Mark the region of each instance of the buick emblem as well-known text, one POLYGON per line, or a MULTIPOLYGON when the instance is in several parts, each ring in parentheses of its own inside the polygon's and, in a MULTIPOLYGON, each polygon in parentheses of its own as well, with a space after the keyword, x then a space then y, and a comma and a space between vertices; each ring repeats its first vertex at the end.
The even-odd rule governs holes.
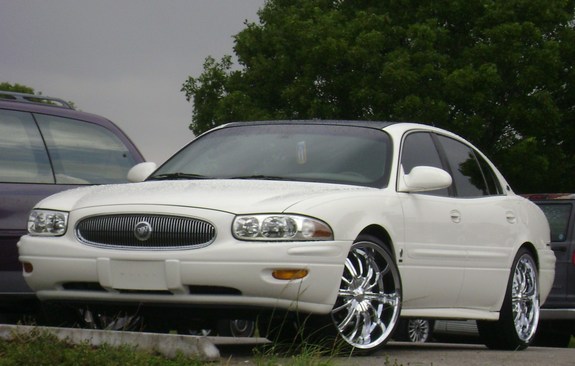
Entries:
POLYGON ((142 221, 138 223, 137 223, 134 229, 134 234, 136 238, 137 239, 141 241, 145 241, 149 239, 152 233, 152 229, 151 225, 147 222, 146 221, 142 221))

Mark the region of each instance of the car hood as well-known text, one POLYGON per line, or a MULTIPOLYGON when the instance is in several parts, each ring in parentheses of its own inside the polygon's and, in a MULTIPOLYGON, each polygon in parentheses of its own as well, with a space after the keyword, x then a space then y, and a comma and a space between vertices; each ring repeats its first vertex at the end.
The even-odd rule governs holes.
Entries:
POLYGON ((193 180, 191 181, 164 181, 85 187, 62 192, 46 198, 37 205, 38 208, 66 211, 85 208, 125 205, 156 205, 179 206, 212 209, 237 214, 259 212, 282 212, 287 210, 292 206, 307 200, 313 201, 318 197, 323 202, 354 191, 359 192, 375 189, 370 188, 342 185, 317 183, 241 180, 193 180))

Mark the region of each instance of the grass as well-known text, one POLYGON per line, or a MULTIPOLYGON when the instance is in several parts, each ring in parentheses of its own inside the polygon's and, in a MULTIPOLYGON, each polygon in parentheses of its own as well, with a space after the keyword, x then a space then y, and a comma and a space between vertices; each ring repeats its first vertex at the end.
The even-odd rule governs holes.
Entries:
POLYGON ((19 366, 23 365, 48 366, 58 365, 65 366, 103 366, 176 366, 225 365, 247 364, 261 366, 281 365, 286 366, 332 366, 332 361, 314 348, 303 347, 298 354, 284 354, 275 352, 275 349, 263 349, 254 351, 249 363, 243 362, 235 362, 233 358, 216 361, 208 361, 179 354, 175 358, 171 359, 129 346, 114 347, 107 345, 95 347, 87 343, 76 345, 72 345, 57 339, 54 335, 37 330, 28 334, 14 334, 12 341, 0 340, 0 366, 19 366))
MULTIPOLYGON (((107 345, 95 347, 87 343, 76 345, 72 345, 58 339, 52 334, 38 330, 25 334, 14 333, 12 341, 0 340, 0 366, 19 366, 24 365, 47 366, 176 366, 201 366, 205 365, 216 366, 250 365, 259 366, 332 366, 336 363, 332 355, 326 354, 325 349, 306 343, 300 346, 297 353, 284 353, 274 346, 270 347, 256 348, 247 361, 244 356, 240 359, 224 358, 218 361, 208 361, 179 354, 175 358, 171 359, 129 346, 114 347, 107 345)), ((401 366, 395 361, 390 361, 387 357, 380 364, 384 366, 401 366)))
POLYGON ((174 359, 169 359, 127 346, 113 347, 106 345, 96 348, 88 344, 70 345, 50 334, 37 331, 27 335, 16 335, 12 341, 0 341, 0 366, 35 365, 41 366, 68 365, 97 366, 101 365, 112 366, 137 366, 142 365, 159 366, 202 365, 207 364, 200 360, 195 360, 179 355, 174 359))
MULTIPOLYGON (((48 333, 36 331, 26 335, 16 334, 11 341, 0 340, 0 366, 17 366, 24 365, 51 366, 55 365, 68 366, 101 366, 199 366, 208 365, 217 366, 221 365, 226 366, 239 365, 272 366, 278 365, 287 366, 330 366, 334 365, 333 355, 326 354, 325 350, 312 345, 305 344, 299 348, 297 353, 286 353, 279 350, 275 347, 256 348, 250 361, 229 359, 223 359, 219 361, 206 361, 201 359, 179 355, 171 359, 128 346, 114 347, 106 345, 94 347, 89 344, 71 345, 48 333)), ((386 358, 381 366, 398 366, 397 361, 392 361, 386 358)), ((575 349, 575 337, 572 337, 569 347, 575 349)))

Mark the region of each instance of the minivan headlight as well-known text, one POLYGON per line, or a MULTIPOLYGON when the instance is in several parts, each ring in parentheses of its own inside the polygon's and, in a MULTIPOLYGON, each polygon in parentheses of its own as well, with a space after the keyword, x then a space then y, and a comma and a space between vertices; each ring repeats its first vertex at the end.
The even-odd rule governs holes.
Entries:
POLYGON ((68 221, 68 213, 59 211, 45 210, 36 209, 31 211, 28 221, 28 231, 30 235, 45 236, 59 236, 64 235, 67 229, 68 221))
POLYGON ((329 225, 317 219, 298 215, 274 214, 266 215, 247 215, 237 216, 234 221, 232 230, 234 237, 240 240, 279 241, 306 241, 333 240, 333 233, 329 225))

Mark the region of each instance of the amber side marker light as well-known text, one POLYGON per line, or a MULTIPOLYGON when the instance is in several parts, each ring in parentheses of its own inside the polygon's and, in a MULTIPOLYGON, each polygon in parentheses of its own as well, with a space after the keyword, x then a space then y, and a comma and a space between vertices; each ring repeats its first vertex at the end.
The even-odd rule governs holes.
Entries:
POLYGON ((22 262, 23 269, 25 273, 32 273, 33 271, 33 265, 31 263, 25 262, 23 264, 22 262))
POLYGON ((307 276, 309 272, 308 270, 304 269, 283 269, 279 270, 275 270, 272 272, 272 276, 276 279, 283 280, 294 280, 301 279, 307 276))

